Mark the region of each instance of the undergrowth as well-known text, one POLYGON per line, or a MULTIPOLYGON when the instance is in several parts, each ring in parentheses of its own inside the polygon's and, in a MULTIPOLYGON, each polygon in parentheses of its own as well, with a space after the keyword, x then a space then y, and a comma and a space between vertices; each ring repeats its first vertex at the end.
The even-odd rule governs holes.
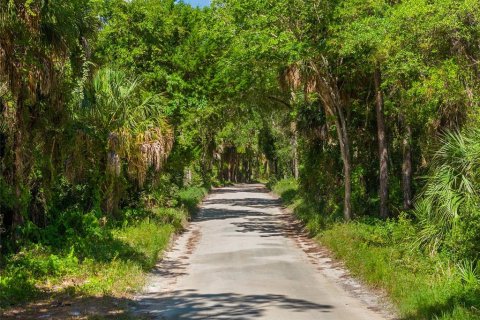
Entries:
POLYGON ((298 191, 298 185, 293 180, 284 180, 270 186, 293 209, 295 213, 306 225, 311 234, 321 243, 330 249, 334 256, 342 260, 351 272, 372 287, 385 291, 397 309, 401 319, 440 319, 445 320, 480 319, 480 270, 472 261, 457 261, 447 254, 429 255, 418 246, 419 227, 405 215, 387 221, 371 218, 358 220, 348 223, 334 222, 305 200, 298 191))
POLYGON ((65 213, 70 226, 63 234, 61 239, 47 239, 40 233, 39 237, 42 241, 25 244, 19 252, 5 257, 0 270, 0 309, 35 299, 56 294, 65 294, 79 296, 90 296, 107 295, 115 297, 125 297, 140 289, 144 284, 146 273, 153 268, 160 255, 167 245, 173 233, 184 228, 189 216, 206 194, 206 188, 192 187, 178 191, 178 206, 171 208, 154 208, 150 210, 128 209, 123 211, 120 225, 114 221, 105 221, 94 214, 72 213, 65 213), (76 228, 72 221, 77 221, 76 228))

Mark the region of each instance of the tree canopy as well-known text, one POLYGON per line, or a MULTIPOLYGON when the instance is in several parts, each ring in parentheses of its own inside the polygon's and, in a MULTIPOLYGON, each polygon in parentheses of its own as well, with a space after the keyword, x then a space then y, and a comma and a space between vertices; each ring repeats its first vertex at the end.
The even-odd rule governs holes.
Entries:
POLYGON ((477 0, 404 0, 400 1, 326 0, 213 0, 211 6, 200 8, 172 0, 8 0, 0 3, 0 229, 2 253, 14 253, 26 243, 43 241, 50 227, 70 209, 85 214, 94 212, 95 219, 122 219, 122 212, 133 207, 149 208, 169 203, 170 191, 193 184, 211 186, 232 182, 271 181, 292 177, 298 180, 301 194, 325 221, 339 221, 373 217, 390 220, 405 215, 418 222, 423 246, 433 252, 456 251, 461 241, 469 244, 458 251, 458 258, 478 259, 479 241, 467 225, 479 220, 477 159, 480 41, 480 7, 477 0))

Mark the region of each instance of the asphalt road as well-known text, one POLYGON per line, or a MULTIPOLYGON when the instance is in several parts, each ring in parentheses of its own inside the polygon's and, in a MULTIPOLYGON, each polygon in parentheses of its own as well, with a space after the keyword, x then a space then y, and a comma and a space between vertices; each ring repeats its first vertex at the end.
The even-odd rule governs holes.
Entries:
POLYGON ((296 236, 299 231, 289 215, 282 211, 278 200, 264 189, 263 185, 239 185, 216 190, 205 200, 197 217, 191 224, 187 232, 179 236, 151 276, 143 294, 137 297, 136 312, 147 314, 155 319, 267 319, 278 320, 327 319, 346 320, 363 319, 368 320, 387 319, 380 308, 369 303, 368 294, 349 289, 344 276, 335 276, 337 267, 327 258, 318 259, 308 251, 315 251, 310 243, 307 251, 301 237, 296 236))

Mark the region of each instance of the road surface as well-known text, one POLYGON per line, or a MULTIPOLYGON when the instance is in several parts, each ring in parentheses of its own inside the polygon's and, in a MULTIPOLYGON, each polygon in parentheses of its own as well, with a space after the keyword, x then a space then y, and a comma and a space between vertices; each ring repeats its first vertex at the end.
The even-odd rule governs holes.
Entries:
POLYGON ((323 253, 322 249, 301 234, 291 216, 282 210, 279 201, 261 185, 237 185, 233 187, 217 189, 203 202, 197 218, 190 225, 188 230, 176 239, 171 249, 153 272, 143 293, 137 297, 136 312, 145 313, 155 319, 227 319, 231 320, 250 319, 294 320, 313 319, 375 320, 388 318, 382 311, 375 296, 366 293, 323 253))

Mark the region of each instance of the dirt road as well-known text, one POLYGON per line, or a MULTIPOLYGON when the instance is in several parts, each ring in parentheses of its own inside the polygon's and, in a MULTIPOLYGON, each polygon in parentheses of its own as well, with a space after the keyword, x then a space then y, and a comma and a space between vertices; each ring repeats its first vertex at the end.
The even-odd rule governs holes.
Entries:
POLYGON ((347 276, 344 270, 336 264, 312 241, 301 235, 292 218, 282 210, 279 201, 265 190, 262 185, 239 185, 215 190, 204 202, 198 216, 191 224, 188 231, 177 238, 173 246, 151 276, 144 293, 136 298, 137 302, 136 312, 147 313, 157 319, 264 319, 281 320, 322 319, 369 320, 386 319, 387 315, 379 313, 381 309, 375 296, 368 293, 356 282, 347 276))

